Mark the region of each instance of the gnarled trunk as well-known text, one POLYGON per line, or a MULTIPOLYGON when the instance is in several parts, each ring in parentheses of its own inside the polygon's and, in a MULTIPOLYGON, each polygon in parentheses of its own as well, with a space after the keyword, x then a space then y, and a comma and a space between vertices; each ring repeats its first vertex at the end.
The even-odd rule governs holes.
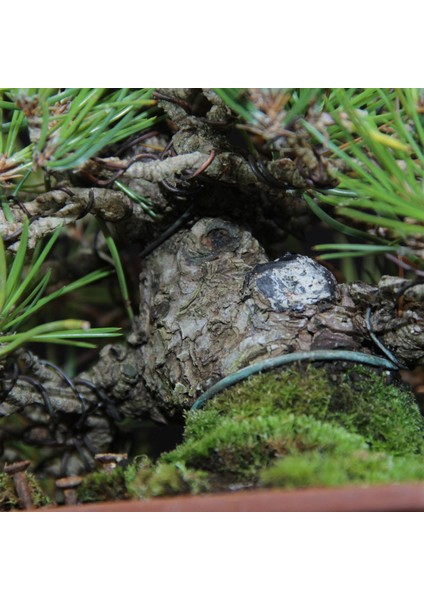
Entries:
MULTIPOLYGON (((395 299, 403 280, 385 278, 377 288, 361 283, 337 284, 332 274, 321 265, 306 256, 285 254, 278 260, 269 262, 264 250, 250 232, 230 222, 217 218, 205 218, 168 239, 140 265, 140 310, 126 344, 106 346, 102 351, 98 363, 88 372, 80 375, 74 386, 84 401, 52 371, 35 359, 27 368, 47 392, 52 410, 59 415, 90 415, 78 432, 80 442, 90 448, 91 452, 105 451, 113 438, 114 421, 124 416, 142 419, 147 416, 165 422, 192 406, 200 394, 225 377, 247 366, 275 357, 301 351, 339 350, 380 356, 388 363, 376 341, 386 345, 398 361, 410 367, 422 364, 424 356, 424 334, 420 325, 423 315, 422 305, 414 300, 413 289, 405 293, 402 316, 398 315, 395 299)), ((6 415, 36 403, 45 404, 44 396, 26 380, 19 379, 1 404, 1 414, 6 415)))
POLYGON ((287 254, 276 261, 268 262, 266 254, 257 241, 248 231, 221 219, 201 219, 189 230, 180 231, 153 253, 143 264, 140 276, 140 312, 128 341, 128 348, 118 356, 115 345, 104 350, 102 359, 92 373, 96 382, 115 398, 125 414, 140 414, 148 412, 157 418, 170 416, 192 405, 200 394, 222 378, 246 366, 270 358, 299 351, 340 349, 384 356, 374 340, 376 336, 387 346, 400 362, 412 367, 422 362, 424 355, 424 336, 419 324, 423 311, 421 305, 413 300, 412 292, 405 303, 402 316, 398 316, 394 298, 401 282, 384 279, 379 288, 360 283, 338 285, 329 271, 308 257, 287 254), (371 331, 366 318, 369 307, 373 310, 370 319, 371 331))

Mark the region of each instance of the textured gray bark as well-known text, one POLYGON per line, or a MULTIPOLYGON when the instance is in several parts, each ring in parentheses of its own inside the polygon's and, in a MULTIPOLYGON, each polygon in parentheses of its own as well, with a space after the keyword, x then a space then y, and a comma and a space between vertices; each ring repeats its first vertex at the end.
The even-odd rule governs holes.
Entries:
MULTIPOLYGON (((248 231, 221 219, 201 219, 189 230, 181 231, 165 242, 142 264, 140 276, 140 310, 126 345, 111 345, 104 348, 97 364, 90 372, 80 375, 102 388, 124 416, 150 415, 157 419, 164 419, 191 405, 199 394, 221 378, 255 362, 290 352, 323 349, 343 349, 382 354, 369 335, 365 319, 367 308, 372 306, 372 330, 401 362, 411 367, 424 363, 424 332, 421 326, 423 315, 422 303, 414 300, 414 289, 406 293, 402 316, 398 318, 394 297, 403 280, 384 278, 378 288, 360 283, 338 285, 329 271, 311 259, 295 255, 285 255, 280 260, 269 262, 263 248, 248 231)), ((61 389, 61 383, 45 368, 39 366, 34 372, 49 391, 56 410, 81 413, 81 404, 71 390, 61 389)), ((3 415, 32 401, 27 386, 18 383, 2 406, 3 415)), ((85 388, 84 395, 89 403, 94 401, 94 394, 85 388)))
MULTIPOLYGON (((372 330, 403 364, 411 368, 424 363, 423 308, 413 289, 405 293, 402 313, 399 317, 395 297, 404 281, 386 277, 375 287, 360 283, 338 285, 330 273, 309 258, 283 255, 285 235, 301 236, 313 218, 300 194, 314 181, 325 186, 332 182, 332 165, 316 155, 298 133, 288 140, 292 157, 268 161, 260 166, 228 142, 225 127, 232 113, 212 90, 158 90, 158 97, 172 124, 172 140, 159 136, 148 141, 159 150, 150 155, 142 145, 132 147, 120 158, 112 157, 92 162, 86 174, 96 181, 112 181, 117 172, 124 184, 150 201, 156 218, 119 190, 76 186, 64 175, 59 188, 24 201, 30 216, 29 247, 64 223, 73 223, 88 213, 107 221, 120 241, 138 244, 148 257, 140 259, 140 310, 126 344, 105 346, 96 365, 89 372, 81 374, 75 390, 34 357, 23 369, 29 377, 3 383, 12 387, 0 402, 0 417, 24 410, 31 415, 39 436, 47 435, 72 447, 76 437, 59 427, 48 427, 51 421, 46 411, 46 394, 58 421, 83 416, 83 425, 71 428, 81 444, 88 446, 91 453, 105 451, 114 437, 114 421, 127 416, 142 420, 146 416, 163 422, 181 415, 200 394, 219 380, 245 366, 283 354, 320 349, 346 349, 382 355, 366 324, 367 309, 372 307, 372 330), (182 229, 150 253, 149 245, 177 221, 182 229), (45 394, 35 387, 31 378, 44 387, 45 394)), ((7 221, 0 212, 0 233, 9 249, 17 251, 24 212, 17 204, 11 204, 14 222, 7 221)), ((82 244, 78 261, 80 269, 95 267, 96 255, 82 244), (91 256, 91 262, 80 257, 91 256)))
POLYGON ((286 257, 281 261, 269 263, 263 249, 247 231, 220 219, 204 219, 195 224, 190 231, 176 234, 146 261, 140 277, 141 294, 140 315, 130 342, 138 344, 142 376, 150 396, 157 399, 157 406, 166 411, 168 405, 190 406, 198 394, 223 377, 254 362, 289 352, 323 349, 341 349, 380 353, 370 338, 365 322, 366 309, 371 305, 375 306, 372 321, 374 331, 401 361, 411 366, 422 363, 424 355, 424 333, 419 325, 423 310, 421 304, 412 302, 405 306, 402 317, 398 318, 389 285, 384 285, 384 295, 376 288, 361 283, 336 285, 328 271, 310 260, 306 264, 304 257, 286 257), (314 263, 317 269, 311 273, 307 268, 314 263), (321 296, 315 292, 317 286, 323 290, 321 296))
MULTIPOLYGON (((113 438, 113 414, 141 419, 148 417, 165 422, 191 406, 199 395, 225 376, 256 362, 291 352, 324 349, 345 349, 381 355, 366 326, 366 311, 372 306, 372 330, 400 361, 411 367, 424 363, 424 332, 421 326, 424 310, 413 289, 405 293, 402 317, 398 317, 394 297, 404 280, 384 277, 378 288, 359 283, 337 285, 330 272, 310 258, 286 254, 280 260, 269 262, 263 248, 248 231, 225 220, 208 218, 201 220, 167 240, 141 264, 140 283, 140 310, 126 344, 105 346, 98 362, 89 372, 81 374, 79 378, 94 384, 108 400, 98 410, 99 396, 87 385, 76 383, 76 388, 84 397, 85 410, 97 409, 85 421, 83 431, 79 432, 80 440, 94 452, 104 451, 113 438)), ((57 375, 33 357, 26 369, 48 392, 52 408, 57 415, 80 415, 85 411, 82 401, 57 375)), ((34 404, 44 405, 45 401, 29 382, 19 379, 0 407, 1 415, 7 415, 34 404)))
MULTIPOLYGON (((71 224, 88 212, 112 223, 117 237, 126 242, 136 242, 146 247, 163 232, 191 206, 196 218, 207 216, 229 218, 252 229, 254 234, 269 251, 273 243, 280 246, 287 234, 302 236, 305 228, 314 219, 300 195, 311 184, 301 174, 296 161, 286 158, 268 161, 262 166, 267 176, 261 175, 238 148, 229 143, 226 129, 221 125, 230 119, 230 112, 213 90, 182 90, 163 90, 167 95, 183 102, 185 109, 172 101, 160 100, 160 104, 172 122, 174 132, 171 139, 160 136, 148 140, 154 148, 165 148, 171 140, 170 150, 148 154, 144 145, 131 147, 121 158, 111 157, 87 163, 81 176, 83 182, 85 176, 94 182, 111 181, 119 174, 119 180, 151 202, 156 218, 152 218, 142 207, 118 190, 75 186, 67 174, 61 175, 58 189, 35 196, 29 202, 27 196, 21 197, 30 216, 29 247, 33 248, 36 242, 52 232, 61 224, 71 224), (204 118, 189 112, 204 103, 210 104, 204 118), (212 157, 211 161, 199 177, 191 178, 212 157)), ((19 206, 12 203, 13 222, 8 222, 0 212, 0 234, 10 249, 16 251, 24 213, 19 206)), ((317 158, 304 160, 306 149, 301 152, 308 174, 317 158)), ((321 164, 320 171, 324 185, 328 178, 321 164)))

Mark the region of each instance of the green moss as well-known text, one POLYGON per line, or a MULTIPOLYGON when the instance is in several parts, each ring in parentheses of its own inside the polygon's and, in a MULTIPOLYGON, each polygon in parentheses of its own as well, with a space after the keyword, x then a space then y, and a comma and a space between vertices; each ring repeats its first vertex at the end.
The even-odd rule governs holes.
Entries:
MULTIPOLYGON (((0 511, 7 511, 20 508, 19 500, 15 488, 13 477, 4 473, 0 473, 0 511)), ((52 500, 44 493, 35 476, 31 473, 27 473, 28 484, 32 500, 33 506, 37 508, 51 504, 52 500)))
POLYGON ((424 421, 410 391, 387 375, 366 367, 353 367, 339 372, 335 364, 318 368, 310 365, 256 376, 226 391, 209 402, 204 409, 188 414, 183 443, 171 452, 164 453, 155 464, 145 456, 137 459, 125 469, 117 469, 111 473, 101 472, 87 476, 78 491, 79 501, 95 501, 129 497, 143 498, 232 489, 236 486, 267 486, 290 487, 331 486, 424 480, 424 421))
POLYGON ((31 495, 34 507, 38 508, 52 504, 52 499, 44 492, 39 483, 35 475, 31 473, 27 473, 27 477, 31 495))
POLYGON ((168 464, 159 463, 155 467, 147 458, 128 469, 127 481, 129 493, 132 497, 145 498, 159 496, 170 496, 178 494, 197 494, 209 491, 208 478, 208 474, 204 472, 189 469, 182 463, 168 464))
POLYGON ((424 449, 424 422, 411 392, 388 375, 360 365, 340 372, 334 365, 318 368, 310 366, 259 375, 229 389, 209 402, 205 408, 188 415, 183 443, 173 451, 162 455, 158 464, 183 465, 188 469, 208 472, 212 489, 219 489, 232 484, 302 487, 313 485, 341 485, 349 483, 370 483, 424 479, 424 469, 418 456, 424 449))
POLYGON ((77 490, 78 503, 109 501, 133 497, 138 498, 146 498, 158 496, 167 496, 186 493, 198 494, 209 490, 208 474, 189 469, 183 464, 153 464, 151 460, 146 457, 137 457, 132 463, 125 468, 117 468, 111 471, 98 471, 85 476, 82 484, 77 490))
POLYGON ((15 491, 15 489, 12 477, 4 473, 0 473, 0 511, 6 511, 11 510, 19 507, 19 501, 15 491))
POLYGON ((305 414, 322 421, 334 423, 342 426, 349 431, 363 435, 372 449, 386 451, 399 455, 421 453, 424 449, 424 422, 412 393, 405 387, 393 381, 390 375, 381 374, 370 368, 359 366, 352 367, 343 372, 336 371, 333 366, 316 368, 311 366, 297 370, 293 369, 259 375, 251 378, 239 385, 229 389, 211 402, 211 414, 204 424, 188 422, 187 436, 192 437, 202 436, 208 428, 214 428, 213 414, 231 413, 236 420, 243 420, 257 414, 265 416, 280 410, 287 410, 294 414, 305 414))
POLYGON ((110 471, 100 471, 94 472, 85 476, 82 484, 77 489, 77 497, 79 502, 95 502, 110 501, 118 499, 123 499, 128 497, 124 469, 118 467, 110 471))
POLYGON ((361 451, 346 455, 327 455, 317 452, 288 457, 277 461, 270 467, 262 471, 260 475, 260 482, 266 486, 275 487, 298 488, 316 486, 334 487, 349 484, 372 484, 420 480, 424 479, 424 464, 421 458, 415 457, 395 457, 381 453, 361 451))
MULTIPOLYGON (((162 456, 161 460, 167 463, 181 462, 190 467, 214 472, 226 476, 234 476, 244 480, 256 478, 261 468, 269 463, 277 457, 299 452, 304 452, 319 449, 325 452, 335 452, 346 453, 366 447, 364 439, 337 426, 320 422, 309 416, 292 414, 285 411, 280 411, 274 415, 260 415, 238 421, 233 412, 229 417, 216 415, 215 428, 206 432, 202 437, 189 438, 175 450, 162 456)), ((199 413, 191 418, 196 421, 209 420, 209 416, 199 413)))

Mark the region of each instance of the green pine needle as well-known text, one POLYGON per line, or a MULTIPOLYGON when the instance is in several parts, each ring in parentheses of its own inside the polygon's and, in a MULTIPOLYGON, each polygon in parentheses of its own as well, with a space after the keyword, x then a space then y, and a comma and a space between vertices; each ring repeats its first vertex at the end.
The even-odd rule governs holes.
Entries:
POLYGON ((134 321, 134 313, 132 308, 125 276, 123 268, 115 242, 105 222, 101 219, 97 218, 98 223, 105 238, 105 240, 110 252, 114 263, 123 301, 130 321, 134 321))
POLYGON ((102 269, 89 274, 45 296, 45 292, 50 278, 50 272, 45 273, 40 279, 40 271, 60 233, 61 228, 57 229, 45 246, 39 253, 34 255, 32 260, 27 267, 28 220, 24 218, 20 244, 11 265, 8 265, 8 257, 2 240, 0 237, 0 359, 26 344, 32 342, 57 343, 68 345, 78 345, 84 347, 93 347, 87 340, 119 335, 120 328, 89 328, 89 324, 85 321, 70 319, 47 323, 22 332, 22 327, 25 321, 51 302, 62 296, 95 282, 109 275, 111 270, 102 269))
MULTIPOLYGON (((337 175, 340 182, 338 194, 335 190, 315 194, 316 198, 335 207, 337 219, 319 217, 341 231, 346 221, 359 223, 356 232, 344 229, 344 233, 370 240, 371 245, 361 248, 351 243, 351 256, 363 256, 373 253, 381 253, 389 240, 392 250, 414 258, 414 242, 409 249, 412 235, 420 239, 424 233, 424 186, 422 178, 424 167, 424 121, 422 91, 411 89, 399 89, 389 90, 373 88, 363 91, 334 89, 326 100, 326 108, 333 120, 333 124, 327 128, 327 135, 305 119, 302 124, 312 137, 346 165, 347 169, 337 175), (376 233, 369 234, 367 230, 384 231, 384 239, 379 239, 376 233), (361 223, 365 226, 361 233, 361 223)), ((347 255, 348 249, 341 249, 333 245, 334 254, 324 254, 322 258, 340 258, 347 255)), ((316 214, 322 209, 309 198, 307 203, 316 214)), ((416 256, 422 265, 423 260, 416 256)))

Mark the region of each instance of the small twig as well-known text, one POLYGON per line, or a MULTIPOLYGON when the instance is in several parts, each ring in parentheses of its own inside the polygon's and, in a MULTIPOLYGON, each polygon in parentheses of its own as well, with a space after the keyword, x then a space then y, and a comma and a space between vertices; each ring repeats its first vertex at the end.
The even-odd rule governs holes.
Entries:
POLYGON ((424 277, 424 271, 418 269, 412 265, 403 261, 397 257, 392 254, 388 253, 384 255, 390 260, 399 266, 406 270, 410 271, 414 271, 415 274, 419 276, 424 277))
POLYGON ((18 198, 13 195, 9 195, 11 196, 7 196, 7 200, 9 200, 17 204, 19 207, 29 219, 32 217, 31 213, 29 212, 24 203, 19 200, 18 198))
POLYGON ((126 143, 121 147, 117 153, 117 156, 121 156, 124 152, 128 150, 132 147, 143 142, 143 141, 152 137, 156 137, 160 135, 158 131, 154 130, 153 130, 138 136, 134 139, 126 143))
POLYGON ((175 151, 173 147, 173 138, 171 138, 171 139, 167 144, 163 150, 160 155, 160 159, 162 160, 165 158, 167 154, 174 155, 175 157, 175 151))

